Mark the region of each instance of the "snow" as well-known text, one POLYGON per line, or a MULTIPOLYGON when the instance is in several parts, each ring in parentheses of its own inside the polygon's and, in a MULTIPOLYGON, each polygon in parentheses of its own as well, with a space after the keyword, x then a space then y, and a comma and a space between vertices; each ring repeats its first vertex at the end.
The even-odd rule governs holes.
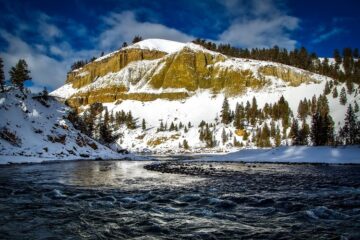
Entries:
POLYGON ((167 53, 173 53, 178 51, 182 49, 186 44, 184 43, 168 40, 162 39, 148 39, 141 41, 122 49, 122 50, 131 49, 138 49, 151 50, 155 50, 167 53))
POLYGON ((78 92, 78 89, 73 88, 71 82, 70 84, 66 84, 50 93, 49 95, 52 96, 64 99, 66 99, 70 97, 74 94, 78 92))
MULTIPOLYGON (((159 39, 147 39, 123 49, 137 48, 162 51, 169 53, 161 59, 136 61, 129 64, 117 72, 112 72, 96 79, 88 85, 78 89, 72 88, 71 84, 67 84, 51 93, 54 96, 66 98, 77 92, 87 92, 97 89, 119 86, 123 86, 127 89, 127 93, 162 93, 169 92, 186 93, 190 96, 184 100, 173 101, 162 99, 144 102, 131 100, 124 100, 104 104, 110 112, 115 113, 122 110, 126 112, 131 111, 133 116, 137 119, 138 128, 134 130, 129 130, 124 127, 117 131, 124 136, 118 139, 118 144, 132 151, 146 152, 150 150, 159 153, 176 153, 184 150, 178 147, 186 139, 189 143, 192 152, 201 152, 205 151, 216 152, 226 152, 238 149, 229 144, 233 138, 226 144, 221 143, 221 135, 223 128, 228 133, 232 133, 238 141, 242 141, 242 137, 235 135, 235 128, 231 125, 224 125, 214 119, 219 119, 221 107, 224 99, 224 92, 215 94, 210 90, 202 90, 188 91, 183 88, 165 88, 155 89, 148 83, 148 79, 160 72, 165 65, 167 58, 171 58, 185 48, 195 51, 202 51, 211 54, 219 54, 192 43, 180 43, 172 41, 159 39), (219 145, 213 149, 204 149, 204 143, 199 140, 198 124, 203 120, 215 124, 214 132, 219 145), (181 121, 184 125, 190 121, 194 127, 186 133, 182 130, 177 132, 156 132, 161 121, 169 126, 173 122, 178 125, 181 121), (165 142, 155 146, 149 146, 148 142, 158 138, 166 138, 165 142), (140 126, 142 119, 146 120, 147 130, 143 132, 140 126)), ((224 56, 224 61, 219 61, 214 64, 208 63, 209 68, 220 68, 220 71, 236 71, 251 70, 256 77, 263 77, 270 83, 260 90, 248 89, 243 93, 229 98, 230 107, 233 111, 237 102, 245 105, 247 101, 251 102, 254 96, 257 101, 258 107, 262 108, 266 103, 271 104, 277 102, 283 95, 288 102, 294 117, 296 117, 299 102, 305 98, 309 101, 315 94, 316 98, 322 93, 326 82, 332 80, 328 77, 316 74, 294 67, 274 62, 235 58, 224 56), (307 77, 311 80, 308 82, 295 87, 279 78, 271 76, 261 76, 259 69, 265 66, 273 66, 285 70, 289 70, 307 77)), ((354 104, 355 101, 360 102, 360 95, 353 93, 347 95, 348 102, 345 106, 341 105, 338 98, 333 98, 331 94, 327 95, 331 115, 335 123, 336 132, 343 123, 348 104, 354 104)), ((340 84, 336 86, 338 93, 345 84, 340 84)), ((275 122, 282 130, 281 120, 275 122)), ((254 143, 249 142, 246 147, 254 147, 254 143)), ((359 86, 355 83, 355 89, 359 90, 359 86)), ((310 116, 306 123, 311 124, 310 116)), ((254 131, 250 127, 249 132, 254 131)), ((281 143, 287 145, 287 141, 281 143)), ((266 120, 267 125, 271 122, 266 120)))
POLYGON ((119 159, 130 156, 119 154, 82 134, 72 126, 65 116, 70 109, 64 105, 52 99, 48 100, 49 107, 45 106, 32 97, 36 96, 28 93, 25 99, 20 91, 13 89, 9 91, 0 93, 0 99, 5 99, 0 106, 0 113, 2 121, 0 123, 0 131, 7 130, 16 135, 18 144, 14 144, 4 139, 0 138, 0 164, 5 164, 9 162, 19 163, 22 162, 38 162, 54 160, 95 159, 95 158, 110 159, 119 159), (52 142, 48 136, 66 136, 64 144, 60 142, 52 142), (89 143, 95 143, 98 148, 96 149, 91 148, 88 144, 80 146, 77 141, 78 137, 89 143))
POLYGON ((247 149, 222 155, 216 155, 201 159, 207 161, 224 161, 259 162, 300 163, 319 163, 342 164, 346 164, 350 163, 355 164, 360 164, 360 146, 335 147, 323 146, 316 147, 312 146, 291 146, 283 147, 268 149, 247 149))

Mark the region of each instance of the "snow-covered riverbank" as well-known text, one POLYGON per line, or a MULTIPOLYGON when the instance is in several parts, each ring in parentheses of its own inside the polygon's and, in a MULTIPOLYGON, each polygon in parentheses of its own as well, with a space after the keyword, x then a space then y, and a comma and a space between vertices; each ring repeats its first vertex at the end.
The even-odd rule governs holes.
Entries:
POLYGON ((300 163, 320 163, 343 164, 349 163, 360 164, 360 146, 342 146, 336 147, 322 146, 318 147, 310 146, 286 146, 282 147, 269 149, 247 149, 225 154, 210 156, 204 158, 203 160, 216 161, 232 161, 255 162, 278 162, 285 163, 283 162, 300 163))

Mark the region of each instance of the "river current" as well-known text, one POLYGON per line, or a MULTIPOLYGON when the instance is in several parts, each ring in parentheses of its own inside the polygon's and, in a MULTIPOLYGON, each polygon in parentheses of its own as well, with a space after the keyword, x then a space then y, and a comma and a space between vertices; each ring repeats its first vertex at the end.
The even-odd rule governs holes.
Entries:
POLYGON ((360 239, 360 165, 263 164, 193 162, 171 161, 155 162, 117 161, 81 161, 26 165, 9 165, 0 167, 0 239, 200 239, 360 239))

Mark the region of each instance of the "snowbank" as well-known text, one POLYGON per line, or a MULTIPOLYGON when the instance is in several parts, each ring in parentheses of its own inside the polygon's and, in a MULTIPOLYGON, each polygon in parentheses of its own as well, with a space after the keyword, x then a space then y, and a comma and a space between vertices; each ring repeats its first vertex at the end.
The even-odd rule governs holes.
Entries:
POLYGON ((321 163, 342 164, 349 163, 360 164, 360 146, 334 147, 323 146, 319 147, 303 146, 293 146, 289 147, 282 147, 270 149, 247 149, 223 155, 219 155, 203 158, 203 160, 212 161, 228 161, 259 162, 277 162, 282 163, 286 162, 295 163, 321 163))

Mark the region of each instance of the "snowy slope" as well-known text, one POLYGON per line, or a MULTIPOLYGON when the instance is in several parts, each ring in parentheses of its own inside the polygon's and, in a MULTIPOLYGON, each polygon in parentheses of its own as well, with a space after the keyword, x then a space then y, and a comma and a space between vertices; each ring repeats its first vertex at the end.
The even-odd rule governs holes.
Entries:
POLYGON ((0 130, 1 134, 0 141, 0 164, 11 162, 35 161, 54 160, 80 159, 99 158, 122 158, 124 157, 82 134, 77 130, 73 126, 65 117, 70 108, 52 99, 50 99, 41 103, 41 100, 33 99, 34 95, 28 93, 26 99, 20 91, 13 89, 7 92, 0 93, 0 113, 1 117, 0 130), (3 135, 10 136, 10 140, 6 137, 3 135))
MULTIPOLYGON (((113 114, 122 110, 126 112, 130 111, 137 120, 138 129, 130 130, 125 127, 116 130, 123 135, 117 142, 120 146, 134 151, 173 152, 185 151, 180 146, 187 139, 192 152, 215 151, 232 151, 237 149, 230 144, 234 136, 238 142, 243 138, 235 135, 235 128, 231 125, 225 126, 219 122, 220 112, 224 97, 224 93, 215 94, 210 90, 199 89, 191 92, 180 88, 176 89, 166 88, 154 89, 146 83, 148 76, 161 70, 165 60, 179 53, 182 49, 187 48, 194 52, 202 51, 215 56, 221 54, 211 51, 192 43, 180 43, 159 39, 148 39, 127 47, 127 49, 135 48, 161 51, 169 53, 161 59, 137 61, 129 64, 118 72, 112 72, 98 78, 90 84, 78 89, 74 89, 71 84, 67 84, 51 93, 54 96, 67 98, 76 93, 84 93, 103 88, 122 85, 127 87, 129 93, 153 93, 176 92, 187 92, 191 96, 186 99, 177 101, 161 99, 145 102, 130 100, 125 100, 103 104, 113 114), (202 120, 216 125, 214 131, 218 144, 217 148, 204 150, 204 143, 199 140, 199 124, 202 120), (177 132, 157 132, 161 121, 168 126, 173 122, 177 124, 181 123, 185 125, 190 121, 193 126, 187 133, 183 129, 177 132), (220 139, 223 129, 232 136, 228 143, 223 144, 220 139), (144 132, 141 128, 141 120, 146 119, 147 128, 144 132), (154 146, 153 142, 159 142, 154 146)), ((258 77, 263 77, 270 83, 261 90, 255 90, 248 88, 246 92, 237 96, 229 97, 230 108, 234 110, 236 103, 245 103, 255 97, 259 108, 263 107, 266 103, 276 103, 282 95, 287 100, 295 118, 299 102, 305 98, 310 99, 314 96, 318 97, 323 91, 325 83, 333 79, 290 66, 272 62, 228 57, 222 55, 224 60, 212 64, 208 62, 208 68, 219 68, 223 71, 237 71, 250 70, 258 77), (303 74, 314 80, 295 87, 277 77, 260 75, 260 69, 266 65, 291 71, 294 73, 303 74)), ((354 106, 355 101, 360 102, 360 95, 355 92, 347 96, 348 100, 346 106, 340 105, 339 98, 333 98, 331 94, 327 95, 331 115, 335 123, 336 131, 343 122, 347 107, 350 103, 354 106)), ((344 84, 335 86, 339 93, 344 84)), ((255 147, 251 142, 246 147, 255 147)), ((276 124, 282 129, 280 120, 276 124)), ((251 134, 255 129, 248 128, 251 134)), ((359 85, 355 85, 355 89, 359 89, 359 85)), ((306 122, 310 124, 310 117, 306 122)), ((288 143, 285 139, 283 145, 288 143)))
POLYGON ((223 155, 219 155, 203 158, 204 161, 227 161, 258 162, 279 162, 292 163, 290 162, 299 163, 325 163, 338 164, 353 163, 360 164, 360 146, 337 147, 337 148, 325 146, 320 147, 298 146, 292 146, 290 147, 281 147, 273 149, 247 149, 223 155))

